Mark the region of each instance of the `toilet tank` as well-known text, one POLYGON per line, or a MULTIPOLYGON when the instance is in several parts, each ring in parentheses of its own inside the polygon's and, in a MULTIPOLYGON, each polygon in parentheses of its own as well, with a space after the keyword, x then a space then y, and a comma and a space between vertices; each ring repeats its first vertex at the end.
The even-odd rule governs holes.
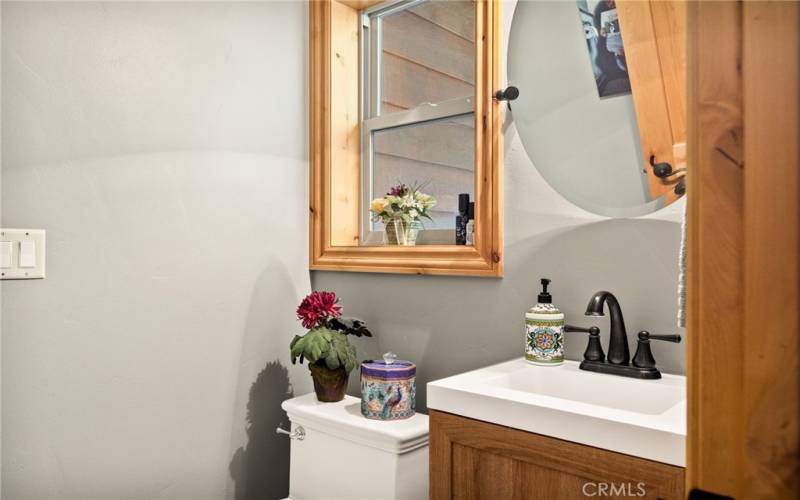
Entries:
POLYGON ((428 415, 417 414, 405 420, 383 421, 367 419, 361 415, 360 400, 349 396, 337 403, 318 402, 314 393, 283 401, 282 406, 291 420, 292 432, 302 427, 305 433, 304 439, 291 439, 290 498, 296 500, 421 500, 428 498, 428 415))

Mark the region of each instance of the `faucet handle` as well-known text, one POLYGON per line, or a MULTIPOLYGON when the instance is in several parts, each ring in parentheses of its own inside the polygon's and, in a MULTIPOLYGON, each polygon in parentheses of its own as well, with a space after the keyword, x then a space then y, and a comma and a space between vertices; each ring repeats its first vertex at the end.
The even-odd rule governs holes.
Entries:
POLYGON ((594 326, 587 328, 570 325, 564 325, 564 332, 574 332, 589 333, 589 341, 586 349, 584 353, 584 359, 588 361, 595 361, 602 362, 606 358, 600 342, 600 329, 596 326, 594 326))
POLYGON ((681 341, 681 335, 653 335, 646 331, 640 331, 638 334, 638 341, 637 349, 632 361, 633 365, 639 368, 655 368, 656 363, 650 347, 650 340, 660 340, 677 343, 681 341))
POLYGON ((642 331, 638 332, 638 337, 640 341, 653 340, 661 340, 675 343, 679 343, 682 339, 681 336, 676 334, 672 335, 655 335, 651 334, 647 331, 642 331))
POLYGON ((599 328, 595 326, 589 327, 580 327, 566 324, 568 325, 564 325, 564 332, 575 332, 590 333, 590 335, 599 334, 599 328))

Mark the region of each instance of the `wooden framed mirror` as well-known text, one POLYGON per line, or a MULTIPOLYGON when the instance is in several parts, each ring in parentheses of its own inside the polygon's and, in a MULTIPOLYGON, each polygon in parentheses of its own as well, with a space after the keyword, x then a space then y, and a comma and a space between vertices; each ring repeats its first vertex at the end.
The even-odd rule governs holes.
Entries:
MULTIPOLYGON (((310 2, 310 268, 323 270, 502 277, 502 228, 501 125, 503 103, 492 98, 499 87, 499 0, 458 1, 431 0, 371 1, 325 0, 310 2), (385 213, 370 212, 372 199, 387 199, 402 186, 415 202, 414 191, 428 197, 418 207, 427 217, 422 224, 397 223, 385 213), (459 200, 466 193, 474 205, 468 211, 474 232, 467 245, 457 239, 459 200)), ((388 207, 391 217, 410 217, 395 204, 388 207)))

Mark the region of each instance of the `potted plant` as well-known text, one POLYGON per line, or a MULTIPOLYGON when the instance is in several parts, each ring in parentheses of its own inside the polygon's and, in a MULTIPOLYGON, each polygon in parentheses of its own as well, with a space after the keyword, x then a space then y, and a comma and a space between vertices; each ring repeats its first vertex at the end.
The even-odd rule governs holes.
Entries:
POLYGON ((341 317, 341 307, 335 293, 327 291, 315 291, 304 298, 297 310, 297 315, 303 326, 309 330, 305 335, 294 337, 290 344, 291 360, 294 365, 299 358, 300 363, 308 361, 314 385, 315 392, 319 401, 326 402, 335 402, 343 399, 346 391, 349 374, 357 364, 356 349, 348 340, 347 335, 372 337, 362 320, 341 317))
POLYGON ((433 196, 422 192, 420 186, 409 186, 401 184, 391 188, 389 192, 383 197, 372 200, 369 210, 372 214, 373 221, 382 222, 385 228, 385 240, 388 245, 395 245, 414 246, 419 232, 422 226, 421 219, 426 218, 431 221, 430 212, 437 202, 433 196))

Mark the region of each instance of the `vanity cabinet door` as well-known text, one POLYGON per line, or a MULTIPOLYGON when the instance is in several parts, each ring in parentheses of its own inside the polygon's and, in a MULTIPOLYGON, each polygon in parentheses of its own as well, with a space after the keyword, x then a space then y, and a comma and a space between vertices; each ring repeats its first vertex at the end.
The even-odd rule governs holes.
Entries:
POLYGON ((563 499, 610 498, 684 499, 684 468, 677 467, 595 448, 437 411, 430 410, 430 496, 431 500, 460 499, 504 500, 529 499, 559 500, 563 499))

